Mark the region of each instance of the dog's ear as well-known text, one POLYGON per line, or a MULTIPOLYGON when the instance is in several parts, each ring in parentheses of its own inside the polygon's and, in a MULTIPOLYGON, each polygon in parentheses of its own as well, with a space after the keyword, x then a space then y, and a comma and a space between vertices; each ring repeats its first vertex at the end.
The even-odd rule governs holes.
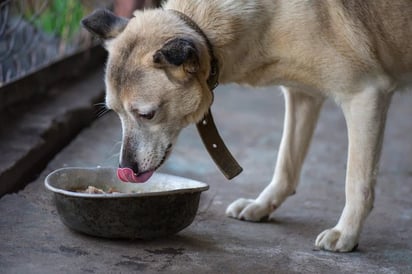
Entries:
POLYGON ((156 52, 153 56, 153 62, 158 65, 163 66, 173 66, 177 67, 182 66, 185 72, 192 74, 197 72, 199 68, 199 54, 192 40, 181 38, 176 38, 171 40, 164 44, 162 48, 156 51, 156 52))
POLYGON ((104 40, 107 40, 115 37, 122 32, 128 23, 128 19, 121 17, 117 16, 109 10, 105 9, 98 9, 88 16, 82 19, 81 22, 82 26, 86 28, 90 32, 98 36, 104 40))

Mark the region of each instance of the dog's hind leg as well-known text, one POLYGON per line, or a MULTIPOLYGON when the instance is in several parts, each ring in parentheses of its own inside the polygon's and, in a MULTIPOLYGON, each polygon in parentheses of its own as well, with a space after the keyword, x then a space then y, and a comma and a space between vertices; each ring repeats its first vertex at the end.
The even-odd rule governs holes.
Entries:
POLYGON ((285 100, 285 109, 284 128, 276 166, 273 178, 271 182, 255 200, 241 198, 232 203, 226 210, 226 214, 230 217, 251 221, 258 221, 267 216, 282 204, 287 197, 294 194, 299 180, 301 168, 309 146, 318 118, 324 99, 319 97, 313 97, 295 90, 283 88, 285 100))
POLYGON ((345 117, 348 129, 349 146, 345 189, 346 199, 345 206, 337 225, 333 228, 323 231, 316 239, 315 245, 321 249, 339 252, 346 252, 351 251, 357 246, 360 234, 364 221, 373 207, 374 195, 374 187, 376 180, 387 112, 389 106, 392 92, 383 92, 375 88, 369 88, 355 95, 352 98, 342 101, 342 107, 345 117))

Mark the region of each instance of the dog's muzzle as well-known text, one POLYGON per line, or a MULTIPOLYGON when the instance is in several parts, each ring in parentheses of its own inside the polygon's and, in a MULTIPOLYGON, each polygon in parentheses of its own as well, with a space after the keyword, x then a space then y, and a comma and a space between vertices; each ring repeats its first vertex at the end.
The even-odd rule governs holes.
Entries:
POLYGON ((118 169, 117 170, 117 176, 120 180, 124 182, 139 183, 143 183, 150 179, 150 178, 153 174, 164 162, 167 159, 171 152, 172 148, 172 144, 169 144, 166 149, 164 153, 164 155, 159 164, 154 168, 153 169, 138 173, 139 169, 137 163, 125 162, 121 161, 121 162, 118 169))

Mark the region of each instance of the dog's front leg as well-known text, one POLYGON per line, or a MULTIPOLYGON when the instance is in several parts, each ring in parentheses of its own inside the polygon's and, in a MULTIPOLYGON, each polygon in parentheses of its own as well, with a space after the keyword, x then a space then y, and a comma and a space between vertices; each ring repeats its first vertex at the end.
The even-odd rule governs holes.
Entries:
POLYGON ((256 199, 239 199, 232 203, 226 210, 226 214, 230 217, 251 221, 258 221, 267 216, 282 204, 286 198, 295 192, 299 179, 302 164, 309 146, 324 98, 313 97, 295 90, 283 88, 285 100, 285 111, 284 128, 274 175, 272 181, 256 199))
POLYGON ((376 180, 386 118, 387 110, 390 104, 391 92, 382 92, 375 88, 369 88, 355 95, 351 98, 343 100, 342 107, 345 117, 348 129, 349 146, 345 189, 346 199, 345 206, 337 225, 333 228, 323 231, 317 238, 315 244, 318 248, 339 252, 346 252, 351 251, 356 247, 364 221, 373 207, 374 195, 374 187, 376 180))

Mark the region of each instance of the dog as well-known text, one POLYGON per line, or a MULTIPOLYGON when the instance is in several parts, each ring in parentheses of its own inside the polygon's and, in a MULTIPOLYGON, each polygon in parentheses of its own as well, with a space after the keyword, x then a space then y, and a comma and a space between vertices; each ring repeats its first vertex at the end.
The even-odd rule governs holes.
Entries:
POLYGON ((324 1, 297 0, 169 0, 162 8, 135 12, 132 19, 121 18, 108 11, 98 10, 81 21, 87 29, 102 38, 109 54, 105 78, 107 107, 117 112, 121 120, 123 135, 119 167, 126 169, 119 174, 124 181, 145 182, 168 156, 181 129, 192 123, 200 122, 212 103, 213 97, 207 84, 212 68, 211 59, 218 60, 218 78, 221 83, 233 82, 255 86, 278 85, 282 87, 286 107, 283 133, 273 178, 256 199, 238 199, 228 206, 226 214, 230 217, 248 221, 258 221, 272 213, 296 190, 303 162, 308 149, 323 102, 329 97, 334 99, 343 111, 348 130, 348 152, 344 209, 337 224, 319 234, 315 242, 316 248, 338 252, 349 252, 356 248, 364 222, 373 207, 374 193, 388 107, 395 91, 407 88, 412 76, 412 1, 408 0, 328 0, 324 1))

